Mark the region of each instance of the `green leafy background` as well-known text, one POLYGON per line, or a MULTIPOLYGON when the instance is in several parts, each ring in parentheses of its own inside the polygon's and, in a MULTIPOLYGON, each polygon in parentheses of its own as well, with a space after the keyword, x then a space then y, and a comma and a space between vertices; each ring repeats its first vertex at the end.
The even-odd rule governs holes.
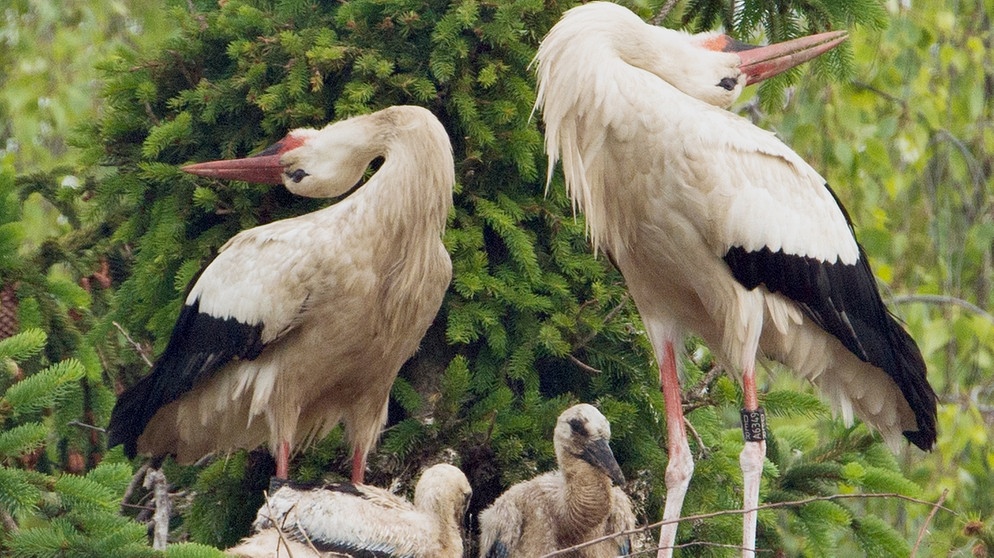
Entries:
MULTIPOLYGON (((457 179, 456 202, 445 240, 454 262, 454 280, 436 323, 394 387, 389 425, 370 460, 369 483, 408 491, 422 466, 444 459, 460 465, 472 481, 474 515, 509 485, 555 466, 550 433, 558 412, 576 401, 594 402, 612 422, 613 444, 643 525, 658 520, 664 495, 665 423, 651 351, 619 274, 589 252, 582 217, 573 215, 558 175, 545 193, 540 117, 532 117, 534 47, 569 4, 529 0, 453 1, 192 0, 187 2, 13 0, 0 29, 0 282, 15 298, 19 334, 0 343, 0 552, 20 556, 154 555, 145 538, 148 495, 129 481, 136 467, 87 425, 105 426, 115 393, 141 376, 165 345, 188 281, 236 231, 320 207, 275 188, 195 179, 178 171, 178 164, 249 154, 289 131, 400 103, 422 104, 439 116, 454 141, 457 179)), ((994 67, 989 3, 839 1, 780 3, 691 1, 632 5, 647 20, 665 10, 664 25, 699 30, 722 25, 740 38, 779 40, 832 27, 851 30, 847 45, 809 66, 746 93, 734 109, 775 131, 827 177, 852 214, 888 301, 921 345, 941 401, 939 447, 928 455, 909 448, 895 457, 862 425, 847 429, 831 417, 815 394, 776 367, 762 378, 771 431, 762 502, 810 501, 760 513, 759 546, 790 556, 972 556, 989 552, 994 495, 990 435, 994 334, 991 312, 994 245, 994 67), (896 497, 823 499, 864 493, 898 494, 921 502, 896 497)), ((164 465, 176 499, 169 555, 208 555, 244 536, 273 466, 264 452, 250 452, 191 468, 164 465)), ((708 350, 692 339, 687 345, 685 396, 697 465, 684 515, 741 507, 739 387, 713 367, 708 350)), ((684 556, 733 556, 741 535, 741 517, 731 514, 682 524, 678 539, 684 556)), ((350 463, 337 431, 292 463, 292 477, 306 481, 346 476, 350 463)))

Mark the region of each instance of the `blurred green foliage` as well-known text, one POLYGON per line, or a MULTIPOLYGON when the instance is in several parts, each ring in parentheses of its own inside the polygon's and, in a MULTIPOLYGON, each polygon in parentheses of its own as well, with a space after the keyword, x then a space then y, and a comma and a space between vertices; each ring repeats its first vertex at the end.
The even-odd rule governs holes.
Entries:
MULTIPOLYGON (((569 4, 517 0, 500 2, 245 0, 55 2, 16 0, 4 12, 0 51, 0 149, 6 175, 0 242, 23 242, 19 256, 2 261, 0 278, 25 285, 19 293, 22 323, 49 331, 46 359, 28 367, 29 374, 80 351, 92 400, 77 397, 56 415, 105 422, 113 385, 130 383, 148 370, 142 359, 163 348, 189 280, 227 238, 242 229, 318 207, 278 189, 196 180, 178 172, 176 164, 251 153, 298 126, 311 126, 401 102, 427 106, 440 117, 453 139, 457 165, 456 207, 446 237, 456 273, 440 317, 394 387, 390 424, 370 462, 370 482, 408 488, 424 463, 454 458, 475 485, 474 511, 488 504, 503 487, 554 466, 550 434, 558 412, 576 400, 595 402, 612 423, 613 444, 644 523, 658 519, 663 495, 664 421, 652 355, 618 273, 589 253, 581 216, 573 217, 557 175, 546 197, 539 118, 531 118, 533 77, 527 68, 537 42, 569 4), (114 288, 81 288, 109 276, 114 288), (46 171, 11 178, 13 167, 46 171)), ((763 87, 762 98, 744 98, 739 109, 780 135, 828 179, 849 209, 889 299, 922 347, 941 398, 939 448, 928 456, 910 449, 895 458, 861 426, 847 429, 829 418, 819 400, 778 368, 765 378, 772 431, 762 500, 772 502, 863 491, 895 492, 933 502, 948 488, 946 507, 933 517, 917 555, 956 556, 989 551, 992 507, 991 382, 994 355, 992 304, 994 77, 990 6, 975 2, 873 2, 735 3, 695 0, 676 3, 663 22, 703 29, 721 21, 740 38, 782 38, 830 27, 851 29, 849 45, 815 65, 815 75, 850 81, 835 84, 799 71, 763 87)), ((818 502, 760 514, 760 545, 794 556, 908 556, 932 510, 928 505, 876 499, 818 502)), ((685 386, 698 461, 685 514, 740 507, 738 385, 712 370, 706 348, 689 343, 685 386)), ((200 469, 166 468, 186 505, 173 535, 224 546, 246 531, 246 515, 224 503, 259 497, 256 469, 244 455, 200 469)), ((742 528, 737 516, 683 524, 678 538, 688 556, 732 556, 742 528)), ((294 461, 294 477, 314 481, 349 470, 345 446, 337 432, 294 461)), ((53 472, 66 468, 66 447, 82 448, 84 435, 54 424, 46 442, 53 472)), ((660 13, 664 2, 644 2, 634 8, 646 19, 660 13)), ((12 549, 9 533, 0 536, 0 549, 12 549)))

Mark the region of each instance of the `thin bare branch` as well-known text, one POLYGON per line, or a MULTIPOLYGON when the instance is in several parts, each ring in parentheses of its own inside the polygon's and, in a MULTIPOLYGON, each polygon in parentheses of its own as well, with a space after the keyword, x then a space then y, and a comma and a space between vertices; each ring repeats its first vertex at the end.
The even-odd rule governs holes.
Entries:
POLYGON ((920 529, 914 546, 910 555, 910 558, 915 558, 922 542, 924 540, 924 536, 928 526, 931 522, 940 507, 948 495, 948 489, 944 489, 939 498, 933 506, 920 529))
POLYGON ((126 489, 122 498, 121 505, 122 514, 130 507, 141 507, 127 504, 134 492, 145 477, 146 474, 149 467, 149 463, 144 463, 133 476, 126 489))
POLYGON ((168 483, 164 474, 161 469, 149 468, 145 478, 144 487, 153 491, 155 511, 153 515, 153 550, 165 550, 168 543, 169 522, 171 514, 172 503, 168 491, 168 483))
POLYGON ((675 6, 678 0, 668 0, 664 6, 649 20, 649 23, 653 25, 661 25, 662 23, 675 6))
MULTIPOLYGON (((942 505, 944 495, 938 502, 933 502, 911 497, 896 493, 864 493, 862 494, 839 494, 813 497, 792 501, 771 503, 758 506, 749 510, 725 510, 683 517, 678 519, 661 521, 644 526, 599 537, 580 544, 544 555, 540 558, 550 558, 574 552, 582 548, 615 538, 639 533, 673 523, 684 521, 695 521, 728 515, 741 515, 747 512, 800 506, 815 502, 851 499, 891 498, 929 506, 933 507, 933 513, 939 509, 957 515, 955 511, 942 505)), ((756 549, 756 553, 763 550, 756 549)))
POLYGON ((106 429, 104 428, 81 422, 77 420, 67 422, 67 426, 74 426, 85 429, 93 430, 102 433, 106 433, 106 429))
POLYGON ((19 529, 18 525, 12 516, 4 509, 0 509, 0 525, 2 525, 4 529, 7 533, 16 533, 19 529))
MULTIPOLYGON (((695 547, 722 548, 732 549, 741 551, 745 548, 741 545, 736 545, 703 541, 695 541, 682 544, 677 544, 667 548, 680 549, 695 547)), ((656 546, 631 553, 625 556, 653 555, 665 547, 656 546)), ((755 549, 755 553, 768 553, 773 551, 766 549, 755 549)))
POLYGON ((567 358, 581 369, 589 374, 594 375, 601 374, 602 371, 587 364, 583 362, 573 355, 568 353, 567 358))
POLYGON ((896 296, 890 299, 893 304, 914 303, 920 303, 940 305, 952 305, 959 306, 971 312, 981 316, 994 323, 994 315, 986 311, 982 308, 968 301, 955 297, 947 295, 931 294, 913 294, 896 296))
POLYGON ((125 338, 133 347, 139 355, 150 368, 153 364, 147 355, 143 347, 131 338, 127 331, 117 322, 113 321, 112 323, 121 333, 125 338))
POLYGON ((696 456, 698 460, 705 458, 707 455, 707 448, 700 435, 690 421, 684 416, 684 422, 685 426, 693 436, 698 446, 698 451, 696 456))

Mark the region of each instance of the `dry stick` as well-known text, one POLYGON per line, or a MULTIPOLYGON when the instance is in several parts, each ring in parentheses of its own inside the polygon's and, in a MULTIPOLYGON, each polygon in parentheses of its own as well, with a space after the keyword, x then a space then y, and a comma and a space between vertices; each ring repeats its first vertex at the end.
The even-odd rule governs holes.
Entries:
POLYGON ((602 371, 583 362, 576 357, 571 354, 567 354, 567 358, 582 370, 587 373, 591 375, 598 375, 602 373, 602 371))
POLYGON ((889 300, 893 304, 914 303, 918 303, 942 305, 952 305, 959 306, 988 320, 994 323, 994 316, 982 308, 970 302, 963 299, 947 295, 929 294, 914 294, 910 295, 902 295, 893 297, 889 300))
POLYGON ((698 446, 698 451, 697 455, 698 459, 702 459, 706 454, 707 448, 698 432, 688 419, 685 416, 683 420, 685 425, 685 426, 690 432, 693 436, 698 446))
POLYGON ((936 510, 941 509, 957 516, 956 512, 941 505, 942 499, 936 502, 927 501, 895 493, 868 493, 866 494, 841 494, 813 497, 799 500, 766 504, 758 506, 749 510, 724 510, 661 521, 644 526, 599 537, 577 545, 541 556, 540 558, 549 558, 572 552, 617 537, 635 534, 665 525, 682 521, 694 521, 728 515, 736 515, 743 514, 749 511, 758 511, 788 507, 799 506, 820 501, 830 501, 839 499, 882 498, 892 498, 932 506, 936 510))
POLYGON ((125 491, 121 501, 121 512, 124 513, 129 507, 139 507, 127 503, 140 483, 147 473, 149 467, 149 463, 144 463, 133 476, 125 491))
MULTIPOLYGON (((286 514, 284 514, 283 519, 280 525, 276 525, 275 520, 273 523, 279 538, 276 554, 278 557, 279 551, 279 545, 282 544, 286 549, 289 558, 293 558, 289 543, 284 536, 284 532, 285 524, 289 517, 290 512, 294 510, 297 504, 295 502, 288 510, 286 514)), ((264 492, 266 502, 265 503, 266 507, 269 512, 270 520, 275 519, 271 506, 271 502, 269 496, 268 491, 264 492)))
POLYGON ((67 422, 66 426, 75 426, 81 428, 88 429, 96 431, 100 433, 106 433, 106 429, 104 428, 81 422, 77 420, 74 420, 67 422))
POLYGON ((945 488, 939 498, 933 506, 924 523, 919 531, 917 539, 909 558, 915 558, 919 548, 924 538, 925 532, 939 508, 946 498, 949 490, 945 488))
MULTIPOLYGON (((744 550, 743 545, 737 545, 711 542, 707 541, 695 541, 682 544, 675 544, 670 547, 665 547, 674 550, 695 547, 724 548, 738 550, 744 550)), ((655 554, 664 547, 656 546, 631 553, 625 556, 636 556, 646 554, 655 554)), ((770 550, 764 549, 754 549, 755 553, 770 552, 770 550)))
POLYGON ((4 509, 0 509, 0 522, 7 533, 15 533, 19 531, 18 525, 12 516, 4 509))
POLYGON ((145 353, 145 352, 141 345, 132 339, 125 329, 117 322, 113 321, 112 323, 122 334, 126 339, 134 348, 139 355, 150 368, 153 364, 145 353))
POLYGON ((673 8, 677 2, 677 0, 668 0, 666 4, 662 7, 658 13, 649 20, 649 23, 657 26, 661 24, 668 14, 673 8))
POLYGON ((165 550, 168 543, 169 520, 171 513, 171 502, 168 492, 168 487, 165 475, 160 469, 149 468, 145 478, 144 487, 153 490, 155 511, 153 517, 153 550, 165 550))

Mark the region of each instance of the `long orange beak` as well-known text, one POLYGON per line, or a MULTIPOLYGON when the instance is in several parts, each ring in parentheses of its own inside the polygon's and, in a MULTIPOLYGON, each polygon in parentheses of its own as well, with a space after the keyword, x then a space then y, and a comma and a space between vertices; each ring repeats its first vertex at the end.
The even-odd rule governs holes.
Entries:
POLYGON ((723 35, 717 36, 706 42, 704 46, 711 49, 737 53, 741 60, 740 69, 748 76, 747 85, 760 82, 810 60, 836 47, 847 39, 847 31, 832 31, 765 46, 755 46, 740 42, 723 35))
POLYGON ((265 184, 283 184, 284 168, 280 162, 282 154, 301 145, 304 141, 292 135, 287 137, 254 156, 238 159, 213 161, 188 165, 181 168, 182 171, 201 176, 219 179, 238 180, 254 183, 265 184))

